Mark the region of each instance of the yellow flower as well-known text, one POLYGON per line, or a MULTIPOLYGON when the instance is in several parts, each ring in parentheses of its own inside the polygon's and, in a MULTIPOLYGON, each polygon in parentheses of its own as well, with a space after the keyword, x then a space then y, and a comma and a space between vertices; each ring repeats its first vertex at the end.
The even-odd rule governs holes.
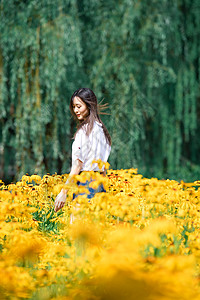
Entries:
POLYGON ((82 221, 79 221, 72 225, 71 231, 71 235, 74 240, 77 241, 84 243, 88 243, 96 245, 98 245, 100 240, 100 233, 99 231, 94 224, 89 224, 82 221))
POLYGON ((38 184, 39 183, 41 182, 41 177, 38 175, 33 175, 30 177, 30 181, 33 181, 38 184))
POLYGON ((10 254, 20 260, 24 260, 33 261, 37 260, 40 254, 41 254, 45 247, 46 243, 44 239, 44 238, 39 237, 32 232, 27 233, 23 231, 19 231, 13 238, 11 243, 9 246, 10 250, 10 254))

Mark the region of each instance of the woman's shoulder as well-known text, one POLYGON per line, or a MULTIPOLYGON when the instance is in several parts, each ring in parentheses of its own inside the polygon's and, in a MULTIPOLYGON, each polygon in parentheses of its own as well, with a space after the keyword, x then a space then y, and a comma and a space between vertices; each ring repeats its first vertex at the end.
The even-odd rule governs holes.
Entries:
MULTIPOLYGON (((75 135, 75 139, 78 139, 84 136, 87 136, 86 132, 87 133, 88 124, 84 124, 81 128, 79 128, 75 135)), ((101 123, 95 120, 93 124, 93 126, 92 130, 90 134, 89 135, 91 135, 91 134, 92 133, 103 132, 103 128, 101 123)))
POLYGON ((93 129, 95 131, 103 131, 103 127, 101 123, 95 120, 94 122, 93 129))

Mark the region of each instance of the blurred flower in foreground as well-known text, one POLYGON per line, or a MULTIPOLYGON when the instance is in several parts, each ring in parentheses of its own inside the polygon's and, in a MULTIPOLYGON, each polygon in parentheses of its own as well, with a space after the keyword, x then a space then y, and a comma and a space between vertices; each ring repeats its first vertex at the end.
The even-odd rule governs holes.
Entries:
POLYGON ((45 245, 46 247, 46 242, 44 238, 40 237, 36 234, 34 234, 34 231, 30 232, 18 231, 13 237, 8 246, 10 250, 10 254, 18 260, 25 262, 25 261, 36 262, 39 257, 39 256, 42 252, 44 249, 46 252, 45 245))

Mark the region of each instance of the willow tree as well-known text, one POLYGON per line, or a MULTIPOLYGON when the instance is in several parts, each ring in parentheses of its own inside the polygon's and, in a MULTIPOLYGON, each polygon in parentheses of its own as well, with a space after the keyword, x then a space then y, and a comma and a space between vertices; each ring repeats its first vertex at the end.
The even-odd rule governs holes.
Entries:
POLYGON ((200 6, 198 0, 155 0, 151 1, 129 0, 82 0, 33 0, 27 1, 1 0, 0 63, 1 74, 0 83, 0 135, 1 169, 8 175, 9 167, 14 166, 19 178, 23 173, 68 172, 70 165, 71 141, 74 124, 71 119, 68 108, 69 98, 74 90, 83 86, 93 88, 100 101, 103 97, 110 106, 110 115, 105 117, 105 122, 111 134, 113 142, 110 161, 112 168, 123 168, 138 167, 141 173, 156 177, 167 176, 178 178, 195 179, 200 170, 199 116, 200 112, 199 102, 200 40, 200 6), (186 176, 185 172, 191 172, 192 176, 186 176))
POLYGON ((119 168, 124 168, 132 166, 138 167, 148 175, 181 177, 180 172, 196 172, 196 177, 200 170, 199 165, 200 160, 199 123, 197 119, 199 112, 197 105, 199 98, 200 32, 200 8, 199 1, 182 0, 144 1, 132 0, 116 1, 112 0, 106 1, 90 1, 91 6, 88 10, 88 1, 84 0, 80 5, 81 16, 85 25, 82 31, 85 52, 83 56, 88 75, 95 89, 110 102, 110 129, 112 133, 113 141, 111 160, 112 165, 119 168))
POLYGON ((71 130, 71 123, 68 111, 68 104, 71 93, 82 81, 82 60, 80 40, 80 28, 76 5, 74 1, 51 0, 41 1, 37 0, 27 1, 12 1, 1 1, 1 43, 0 50, 1 78, 0 117, 2 129, 1 134, 1 148, 4 165, 5 177, 9 171, 8 167, 15 166, 19 177, 26 172, 38 173, 62 171, 61 167, 66 171, 69 165, 71 130))

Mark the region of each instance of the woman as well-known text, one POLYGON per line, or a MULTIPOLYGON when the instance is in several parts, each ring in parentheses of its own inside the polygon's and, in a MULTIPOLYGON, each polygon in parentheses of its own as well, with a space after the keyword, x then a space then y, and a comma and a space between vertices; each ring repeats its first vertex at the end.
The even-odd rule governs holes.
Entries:
MULTIPOLYGON (((97 163, 91 163, 95 160, 101 159, 103 162, 107 162, 111 149, 111 138, 105 126, 101 120, 98 113, 98 108, 97 99, 94 93, 91 89, 87 88, 80 88, 72 95, 70 103, 70 110, 73 116, 75 117, 79 124, 72 147, 72 165, 68 181, 65 183, 69 183, 73 176, 79 174, 83 171, 100 171, 97 163)), ((67 190, 63 188, 58 195, 55 200, 55 210, 56 212, 63 207, 66 201, 67 190)), ((98 192, 105 191, 102 187, 95 191, 98 192)), ((103 171, 104 177, 106 173, 105 167, 103 171)), ((91 199, 91 195, 87 197, 91 199)), ((81 184, 79 181, 79 185, 85 185, 81 184)), ((93 196, 95 192, 93 189, 93 196)))

